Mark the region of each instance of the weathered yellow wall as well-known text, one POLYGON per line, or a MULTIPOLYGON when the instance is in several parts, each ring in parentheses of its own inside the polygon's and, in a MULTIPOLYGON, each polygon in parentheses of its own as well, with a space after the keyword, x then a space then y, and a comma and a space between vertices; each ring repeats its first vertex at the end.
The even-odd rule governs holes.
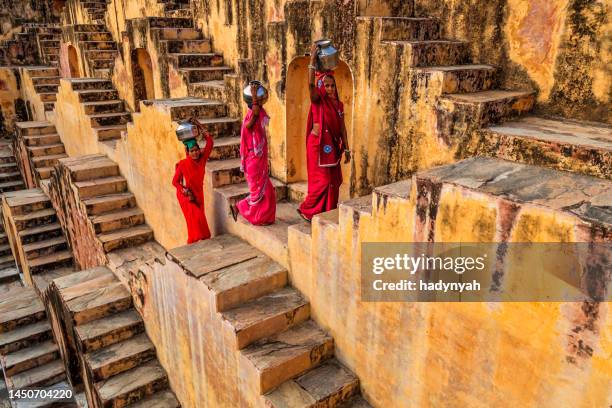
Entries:
POLYGON ((43 121, 47 120, 44 107, 44 103, 36 91, 32 80, 30 75, 27 70, 21 68, 20 72, 21 80, 21 94, 24 100, 29 102, 30 111, 32 116, 32 120, 37 121, 43 121))
POLYGON ((0 124, 0 128, 7 132, 12 132, 14 128, 14 124, 16 120, 16 114, 15 103, 20 97, 20 91, 18 87, 16 73, 13 68, 0 68, 0 107, 2 115, 2 124, 0 124))
MULTIPOLYGON (((606 406, 610 404, 612 380, 611 342, 612 320, 610 303, 602 303, 591 309, 584 303, 369 303, 360 301, 361 242, 412 242, 415 230, 415 187, 405 181, 385 199, 374 198, 372 215, 362 214, 356 218, 352 207, 341 205, 338 224, 321 221, 313 221, 311 244, 307 244, 309 236, 294 228, 290 229, 291 282, 309 298, 315 320, 334 336, 339 357, 359 376, 365 397, 376 407, 438 407, 442 406, 553 407, 570 405, 574 407, 606 406), (589 348, 588 354, 577 350, 578 338, 584 334, 589 348), (590 323, 593 329, 582 331, 590 323)), ((500 216, 497 204, 488 197, 445 186, 442 191, 435 229, 438 242, 490 242, 496 235, 500 216)), ((529 206, 518 213, 512 241, 553 242, 573 241, 572 231, 579 223, 576 218, 529 206)))

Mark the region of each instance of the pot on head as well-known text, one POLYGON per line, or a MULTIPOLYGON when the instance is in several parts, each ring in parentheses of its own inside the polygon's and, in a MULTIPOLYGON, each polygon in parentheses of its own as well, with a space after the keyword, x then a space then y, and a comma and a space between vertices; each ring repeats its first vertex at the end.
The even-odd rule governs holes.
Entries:
POLYGON ((196 126, 187 120, 185 120, 180 122, 176 130, 176 134, 178 139, 182 141, 190 139, 195 139, 198 134, 196 126))
POLYGON ((261 83, 260 81, 252 81, 244 88, 243 93, 243 99, 250 109, 252 107, 252 103, 253 99, 251 93, 251 84, 255 84, 258 86, 257 91, 257 98, 260 99, 264 97, 267 93, 266 89, 265 88, 261 83))
POLYGON ((315 42, 318 48, 317 53, 317 70, 321 72, 334 70, 338 66, 339 62, 338 50, 334 48, 330 40, 322 39, 315 42))

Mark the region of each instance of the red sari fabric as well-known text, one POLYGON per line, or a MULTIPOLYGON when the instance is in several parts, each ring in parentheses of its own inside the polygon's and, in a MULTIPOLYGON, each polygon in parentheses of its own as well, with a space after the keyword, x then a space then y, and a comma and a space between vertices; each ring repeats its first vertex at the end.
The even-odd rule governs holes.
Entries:
POLYGON ((184 159, 180 161, 176 164, 176 169, 172 184, 177 189, 176 194, 187 224, 188 234, 188 244, 201 240, 209 239, 211 235, 207 222, 204 205, 204 194, 203 187, 206 163, 209 157, 213 147, 213 139, 209 136, 206 140, 206 146, 202 149, 200 158, 196 161, 192 159, 189 155, 184 159), (182 191, 184 186, 191 190, 195 198, 192 202, 182 191))
POLYGON ((251 130, 246 125, 253 115, 253 111, 249 109, 242 124, 240 149, 241 155, 241 164, 249 189, 249 196, 237 203, 237 207, 240 214, 253 225, 269 224, 275 222, 276 204, 275 190, 269 178, 268 149, 265 128, 270 118, 262 107, 259 115, 251 130))
POLYGON ((337 208, 340 187, 343 181, 340 163, 343 150, 342 136, 343 110, 343 104, 338 99, 334 100, 328 96, 322 84, 323 79, 319 79, 317 89, 320 100, 316 103, 312 103, 308 119, 306 140, 307 156, 308 190, 306 198, 299 208, 300 212, 309 220, 315 215, 323 212, 330 211, 337 208), (313 124, 319 122, 319 136, 312 134, 313 124))

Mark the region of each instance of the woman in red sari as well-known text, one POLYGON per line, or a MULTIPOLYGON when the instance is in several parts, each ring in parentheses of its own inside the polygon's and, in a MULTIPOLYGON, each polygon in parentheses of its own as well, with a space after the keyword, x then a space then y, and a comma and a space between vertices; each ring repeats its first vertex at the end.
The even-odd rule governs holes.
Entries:
POLYGON ((187 157, 176 164, 176 170, 172 182, 173 185, 176 189, 176 195, 186 220, 188 232, 188 244, 201 240, 209 239, 211 235, 207 222, 204 205, 204 198, 203 187, 206 163, 213 148, 213 140, 210 134, 204 130, 202 125, 196 120, 192 118, 192 121, 197 127, 199 134, 204 136, 206 141, 206 146, 200 149, 195 139, 189 139, 182 142, 186 145, 187 157))
POLYGON ((314 215, 337 208, 340 186, 342 182, 342 175, 340 163, 344 152, 346 163, 350 162, 351 158, 344 119, 344 107, 339 98, 333 72, 317 73, 315 81, 315 67, 317 46, 313 45, 311 52, 311 62, 309 66, 309 81, 311 106, 308 118, 306 139, 307 147, 307 159, 308 189, 306 198, 297 211, 309 223, 314 215))
POLYGON ((236 205, 230 205, 231 214, 236 222, 238 213, 242 215, 247 221, 254 225, 269 225, 275 222, 276 206, 276 200, 275 189, 269 178, 268 149, 266 129, 269 122, 269 118, 263 106, 267 100, 267 91, 262 99, 257 97, 257 92, 262 85, 255 81, 250 84, 253 101, 247 112, 241 128, 241 139, 240 146, 241 164, 249 189, 249 196, 242 200, 236 205))

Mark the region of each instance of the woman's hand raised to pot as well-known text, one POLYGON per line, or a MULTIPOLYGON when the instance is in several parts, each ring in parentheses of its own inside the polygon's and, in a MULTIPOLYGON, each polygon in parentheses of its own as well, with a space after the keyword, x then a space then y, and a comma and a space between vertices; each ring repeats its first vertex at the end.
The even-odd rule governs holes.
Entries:
POLYGON ((316 63, 316 59, 319 46, 315 44, 317 43, 313 43, 311 47, 310 54, 311 59, 311 63, 314 64, 315 61, 316 63))
POLYGON ((253 103, 254 105, 258 105, 259 102, 257 94, 258 93, 259 85, 259 84, 252 82, 250 83, 250 87, 252 98, 253 103))

